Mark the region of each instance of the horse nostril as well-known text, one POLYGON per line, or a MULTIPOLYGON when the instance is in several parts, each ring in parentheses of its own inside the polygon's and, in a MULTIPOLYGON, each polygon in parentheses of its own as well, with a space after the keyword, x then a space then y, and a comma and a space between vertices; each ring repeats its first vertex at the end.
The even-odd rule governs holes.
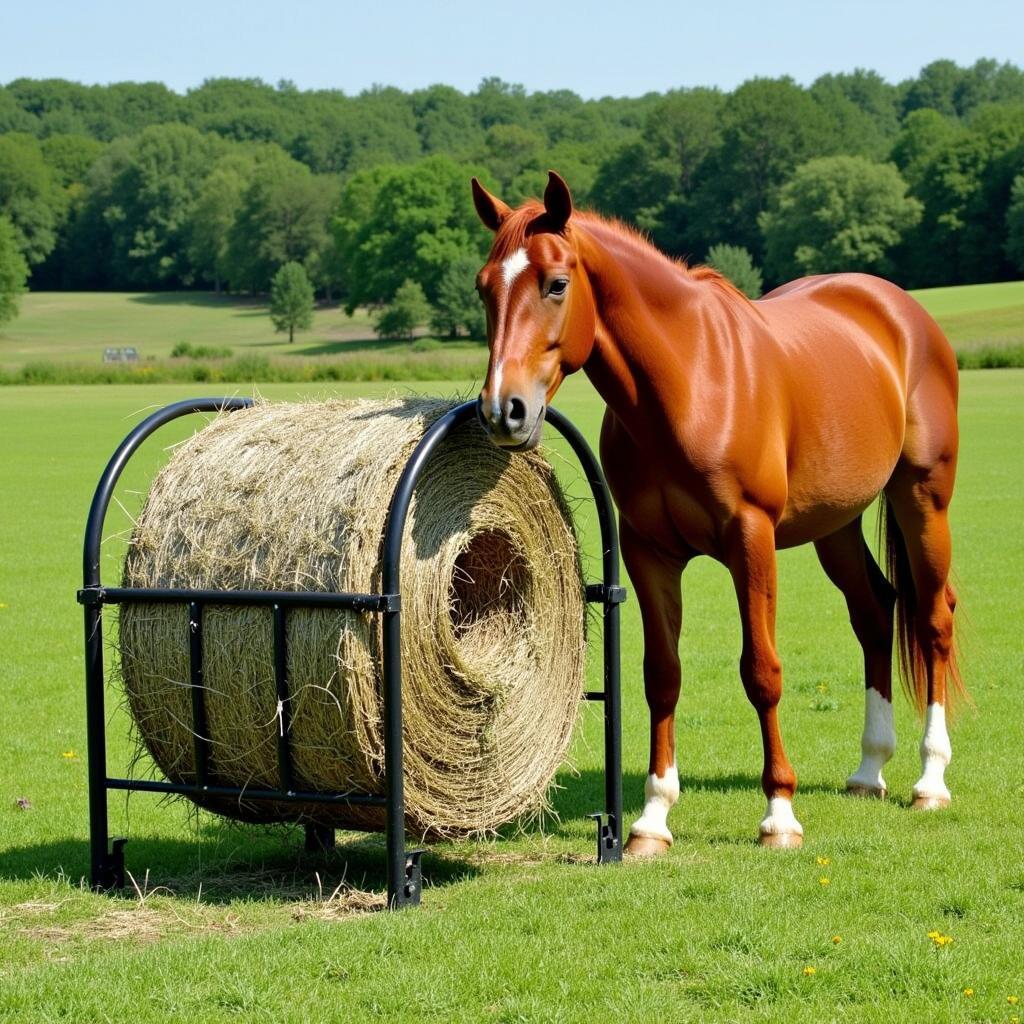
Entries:
POLYGON ((508 429, 514 431, 524 424, 526 417, 526 405, 522 398, 518 396, 511 396, 506 403, 505 410, 505 418, 508 429))

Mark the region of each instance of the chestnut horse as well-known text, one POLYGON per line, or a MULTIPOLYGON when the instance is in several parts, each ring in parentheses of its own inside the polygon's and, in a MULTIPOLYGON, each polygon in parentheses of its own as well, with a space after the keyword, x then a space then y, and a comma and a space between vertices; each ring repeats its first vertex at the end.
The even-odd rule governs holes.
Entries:
POLYGON ((867 697, 861 763, 846 784, 852 794, 885 796, 883 769, 896 747, 892 714, 892 650, 895 631, 906 690, 925 717, 921 777, 912 790, 916 808, 945 808, 951 799, 943 776, 952 755, 944 718, 948 690, 961 689, 953 654, 954 594, 948 580, 951 546, 947 512, 953 489, 958 445, 956 359, 935 321, 905 291, 883 280, 858 273, 801 278, 751 302, 716 272, 670 260, 634 231, 593 214, 574 212, 566 182, 552 171, 543 199, 512 209, 472 180, 476 210, 496 239, 476 282, 487 311, 490 360, 477 411, 494 442, 514 450, 534 447, 540 438, 545 410, 565 376, 582 368, 607 404, 600 440, 601 460, 620 515, 622 554, 639 602, 644 636, 643 681, 651 718, 651 750, 643 813, 632 827, 627 852, 648 856, 666 851, 673 840, 666 819, 679 794, 673 718, 680 690, 681 573, 693 556, 707 554, 726 565, 734 581, 742 624, 740 676, 759 719, 764 751, 763 786, 768 808, 758 830, 762 845, 799 847, 804 832, 791 807, 797 780, 784 749, 777 715, 783 679, 775 642, 777 549, 812 542, 828 578, 842 591, 864 658, 867 697), (888 577, 876 565, 862 534, 861 514, 881 494, 888 577))

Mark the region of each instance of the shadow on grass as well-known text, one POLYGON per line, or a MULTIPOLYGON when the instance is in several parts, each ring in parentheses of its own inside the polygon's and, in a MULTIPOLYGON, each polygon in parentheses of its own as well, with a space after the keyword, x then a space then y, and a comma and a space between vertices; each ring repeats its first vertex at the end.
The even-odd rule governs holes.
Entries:
POLYGON ((383 339, 367 337, 340 340, 304 345, 300 337, 301 350, 285 350, 280 354, 303 357, 327 356, 348 353, 365 352, 388 353, 412 353, 411 343, 405 340, 383 339))
MULTIPOLYGON (((321 893, 328 896, 340 884, 367 892, 387 890, 384 835, 338 832, 338 844, 332 850, 305 852, 301 827, 242 826, 216 821, 200 826, 199 835, 181 839, 134 837, 125 845, 125 869, 135 881, 126 878, 125 895, 133 895, 136 887, 147 892, 159 888, 180 898, 223 904, 239 899, 291 902, 321 893)), ((0 880, 25 880, 64 877, 74 883, 89 876, 89 847, 80 838, 9 848, 0 858, 0 880)), ((428 847, 421 861, 425 886, 446 886, 477 875, 481 868, 448 853, 435 852, 428 847)))
POLYGON ((154 306, 194 306, 213 309, 234 309, 241 312, 256 312, 266 314, 266 298, 221 294, 210 292, 170 291, 172 292, 150 292, 131 295, 129 301, 140 304, 154 306))
POLYGON ((303 346, 302 352, 289 352, 285 354, 305 356, 318 356, 357 352, 398 353, 412 355, 432 355, 457 354, 470 356, 485 352, 487 348, 486 341, 477 342, 461 339, 445 342, 426 350, 413 348, 414 342, 402 339, 384 339, 367 337, 361 338, 342 339, 303 346))

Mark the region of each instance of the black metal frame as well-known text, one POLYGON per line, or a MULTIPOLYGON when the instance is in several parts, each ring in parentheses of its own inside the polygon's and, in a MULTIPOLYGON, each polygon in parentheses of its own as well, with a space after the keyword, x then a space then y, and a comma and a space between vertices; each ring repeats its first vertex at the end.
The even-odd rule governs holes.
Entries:
MULTIPOLYGON (((253 404, 248 398, 201 398, 168 405, 138 424, 118 447, 100 478, 89 512, 84 543, 84 585, 77 598, 84 607, 87 734, 92 886, 98 890, 124 887, 124 839, 109 840, 107 791, 126 790, 296 803, 343 803, 386 808, 387 885, 390 908, 419 904, 421 888, 420 849, 406 849, 404 819, 400 634, 401 624, 400 552, 405 522, 416 483, 438 445, 456 428, 476 417, 476 403, 468 402, 454 408, 433 423, 414 450, 399 479, 387 514, 382 555, 381 594, 164 589, 103 587, 100 576, 100 547, 106 514, 116 484, 130 457, 159 427, 188 414, 239 410, 253 404), (207 604, 262 605, 274 609, 274 673, 279 705, 287 710, 286 617, 289 609, 300 607, 335 607, 383 615, 382 677, 383 681, 385 796, 354 792, 334 793, 296 791, 292 787, 292 767, 287 718, 278 733, 279 789, 245 789, 211 783, 202 681, 202 612, 207 604), (189 608, 190 675, 195 746, 196 783, 191 784, 107 777, 101 611, 106 604, 183 602, 189 608)), ((586 601, 603 605, 604 690, 585 693, 587 700, 604 701, 605 811, 596 814, 599 864, 622 860, 619 641, 619 604, 625 600, 625 589, 619 585, 619 551, 613 506, 600 466, 579 430, 555 409, 547 409, 547 420, 567 441, 583 467, 597 507, 602 540, 603 582, 586 586, 586 601)), ((306 849, 315 850, 333 846, 334 835, 330 827, 306 825, 306 849)))

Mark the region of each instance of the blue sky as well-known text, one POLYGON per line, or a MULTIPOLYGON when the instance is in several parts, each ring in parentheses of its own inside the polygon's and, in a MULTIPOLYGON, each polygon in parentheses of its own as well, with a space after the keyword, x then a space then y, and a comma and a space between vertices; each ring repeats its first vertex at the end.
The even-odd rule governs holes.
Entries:
POLYGON ((789 74, 806 84, 822 73, 870 66, 893 81, 914 75, 926 63, 944 56, 968 64, 982 55, 1024 64, 1024 0, 910 0, 711 2, 535 0, 452 0, 442 3, 375 0, 180 0, 156 4, 146 0, 75 0, 0 0, 0 83, 19 77, 62 77, 85 82, 159 80, 181 92, 212 76, 259 77, 271 82, 289 78, 302 88, 339 88, 353 94, 376 83, 410 89, 441 81, 469 91, 491 74, 533 89, 569 88, 584 96, 633 95, 680 86, 715 85, 727 89, 752 76, 789 74))

